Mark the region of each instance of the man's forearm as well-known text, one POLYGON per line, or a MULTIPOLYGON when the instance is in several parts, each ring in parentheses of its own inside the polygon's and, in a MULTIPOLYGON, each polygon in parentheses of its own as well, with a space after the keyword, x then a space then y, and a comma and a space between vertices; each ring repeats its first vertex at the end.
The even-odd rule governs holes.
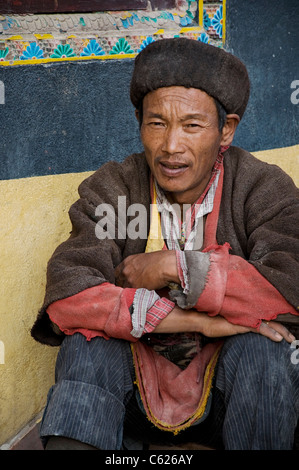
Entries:
POLYGON ((276 342, 280 342, 283 338, 290 343, 296 339, 280 322, 262 322, 260 326, 259 330, 252 328, 239 325, 233 324, 220 315, 212 317, 205 313, 196 311, 192 309, 188 310, 184 310, 176 306, 159 324, 154 331, 156 333, 172 333, 195 332, 200 333, 211 338, 221 338, 238 334, 253 332, 261 334, 276 342))
POLYGON ((219 337, 232 335, 252 331, 252 329, 238 325, 231 324, 221 316, 213 317, 208 316, 208 314, 201 312, 197 312, 195 309, 185 310, 177 306, 175 306, 171 312, 159 323, 153 332, 156 333, 174 333, 195 332, 200 333, 208 337, 219 337))
POLYGON ((156 333, 171 333, 194 332, 202 332, 203 327, 204 323, 204 315, 206 314, 199 313, 192 309, 188 310, 184 310, 177 306, 175 306, 171 312, 158 324, 153 332, 156 333))

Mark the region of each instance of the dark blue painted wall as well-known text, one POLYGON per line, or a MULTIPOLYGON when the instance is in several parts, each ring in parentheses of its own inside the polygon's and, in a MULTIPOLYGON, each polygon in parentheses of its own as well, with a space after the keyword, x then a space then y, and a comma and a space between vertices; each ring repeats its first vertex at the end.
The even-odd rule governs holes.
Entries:
POLYGON ((0 179, 6 179, 42 175, 93 170, 109 159, 122 159, 128 154, 141 149, 138 127, 130 100, 128 88, 133 64, 131 60, 99 61, 23 66, 0 69, 0 79, 5 83, 5 104, 0 107, 1 132, 0 147, 1 152, 0 169, 0 179))
POLYGON ((227 0, 227 19, 226 23, 227 31, 225 48, 238 56, 247 66, 251 82, 252 89, 248 107, 237 133, 235 143, 252 151, 295 145, 299 143, 299 104, 295 105, 291 103, 291 94, 295 91, 291 87, 291 83, 295 80, 299 80, 299 0, 227 0))
MULTIPOLYGON (((5 104, 0 106, 0 180, 32 176, 94 170, 109 159, 121 160, 130 153, 141 150, 138 127, 129 98, 129 83, 133 64, 133 60, 73 62, 0 68, 0 79, 5 84, 5 104)), ((227 39, 225 48, 233 52, 245 62, 248 68, 252 85, 252 93, 247 110, 237 132, 235 143, 251 151, 294 145, 298 143, 299 106, 291 103, 291 82, 299 80, 298 61, 298 32, 299 0, 227 0, 227 39)))

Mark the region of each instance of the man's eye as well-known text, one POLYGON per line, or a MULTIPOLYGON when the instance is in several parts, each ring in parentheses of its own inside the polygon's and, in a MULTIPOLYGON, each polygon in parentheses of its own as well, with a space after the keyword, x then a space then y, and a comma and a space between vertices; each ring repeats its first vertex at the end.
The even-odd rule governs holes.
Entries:
POLYGON ((202 126, 198 123, 189 123, 185 125, 185 128, 186 132, 199 132, 202 128, 202 126))
POLYGON ((156 127, 162 127, 165 125, 161 122, 157 121, 153 121, 149 123, 151 126, 156 127))

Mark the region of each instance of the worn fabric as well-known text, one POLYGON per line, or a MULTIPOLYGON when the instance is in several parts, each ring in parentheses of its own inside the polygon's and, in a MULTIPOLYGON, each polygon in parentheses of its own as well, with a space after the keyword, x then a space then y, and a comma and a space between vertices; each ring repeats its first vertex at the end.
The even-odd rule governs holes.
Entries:
POLYGON ((114 339, 107 341, 99 337, 87 342, 82 334, 76 334, 65 338, 57 358, 55 378, 56 384, 51 388, 40 428, 43 443, 46 444, 48 437, 54 435, 66 436, 94 446, 99 449, 115 450, 125 448, 142 449, 144 443, 175 444, 194 442, 220 449, 254 450, 261 449, 268 450, 293 449, 294 433, 299 413, 299 374, 298 365, 293 364, 290 359, 293 351, 286 342, 275 343, 257 334, 237 335, 226 340, 219 359, 210 407, 209 414, 204 421, 191 427, 175 436, 158 429, 147 420, 136 398, 133 363, 128 342, 114 339))
MULTIPOLYGON (((174 335, 158 335, 158 337, 154 334, 148 336, 146 344, 142 341, 132 345, 132 350, 136 375, 136 380, 144 409, 149 420, 158 428, 176 433, 193 425, 203 419, 207 411, 215 368, 222 343, 217 341, 206 340, 208 344, 204 344, 204 338, 202 334, 195 333, 191 334, 181 333, 174 335)), ((163 210, 162 216, 152 218, 146 249, 146 253, 160 249, 167 249, 169 243, 173 240, 171 226, 173 221, 167 220, 169 212, 164 213, 164 220, 169 227, 168 236, 163 235, 163 229, 157 229, 156 224, 162 225, 163 219, 163 210), (160 248, 152 233, 161 233, 160 248)), ((215 209, 218 213, 223 179, 222 158, 218 176, 222 176, 219 185, 217 184, 213 199, 217 202, 215 209)), ((170 284, 170 296, 178 290, 179 286, 170 284)), ((152 205, 152 213, 161 209, 161 203, 152 205)), ((211 189, 215 180, 215 176, 207 186, 211 189)), ((193 238, 193 243, 189 244, 190 249, 197 238, 193 238)), ((206 243, 211 243, 214 239, 208 239, 206 243)), ((203 270, 201 265, 202 276, 205 277, 203 270)), ((196 224, 196 217, 193 223, 196 224)))
POLYGON ((72 438, 104 450, 121 449, 123 438, 123 423, 127 405, 132 396, 134 371, 129 343, 127 341, 112 339, 108 341, 98 337, 88 342, 81 333, 65 337, 56 361, 55 378, 55 385, 49 390, 47 403, 40 428, 40 435, 45 446, 48 436, 59 435, 72 438))
POLYGON ((292 450, 294 442, 294 434, 299 418, 299 365, 293 358, 294 349, 291 345, 284 341, 277 343, 259 335, 250 333, 245 335, 239 335, 227 339, 222 350, 215 385, 222 393, 226 412, 223 427, 223 436, 224 448, 232 450, 292 450))

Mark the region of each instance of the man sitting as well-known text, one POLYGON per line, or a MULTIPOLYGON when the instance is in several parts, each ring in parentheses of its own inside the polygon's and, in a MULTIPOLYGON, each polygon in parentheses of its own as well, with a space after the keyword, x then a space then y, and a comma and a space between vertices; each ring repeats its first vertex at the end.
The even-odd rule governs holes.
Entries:
POLYGON ((44 304, 32 330, 33 336, 43 343, 61 346, 56 365, 56 382, 50 391, 41 427, 41 436, 46 449, 124 449, 133 443, 135 449, 147 442, 176 443, 190 441, 227 449, 292 449, 299 412, 299 365, 292 362, 292 342, 296 339, 278 319, 298 319, 299 293, 298 273, 299 263, 298 192, 290 177, 277 167, 263 163, 244 150, 232 146, 233 136, 245 110, 249 96, 249 81, 246 68, 237 58, 221 49, 192 40, 175 38, 157 41, 146 47, 136 58, 131 84, 131 97, 139 124, 144 153, 131 155, 121 163, 108 162, 79 186, 80 199, 70 208, 72 231, 70 238, 57 248, 49 262, 47 288, 44 304))

